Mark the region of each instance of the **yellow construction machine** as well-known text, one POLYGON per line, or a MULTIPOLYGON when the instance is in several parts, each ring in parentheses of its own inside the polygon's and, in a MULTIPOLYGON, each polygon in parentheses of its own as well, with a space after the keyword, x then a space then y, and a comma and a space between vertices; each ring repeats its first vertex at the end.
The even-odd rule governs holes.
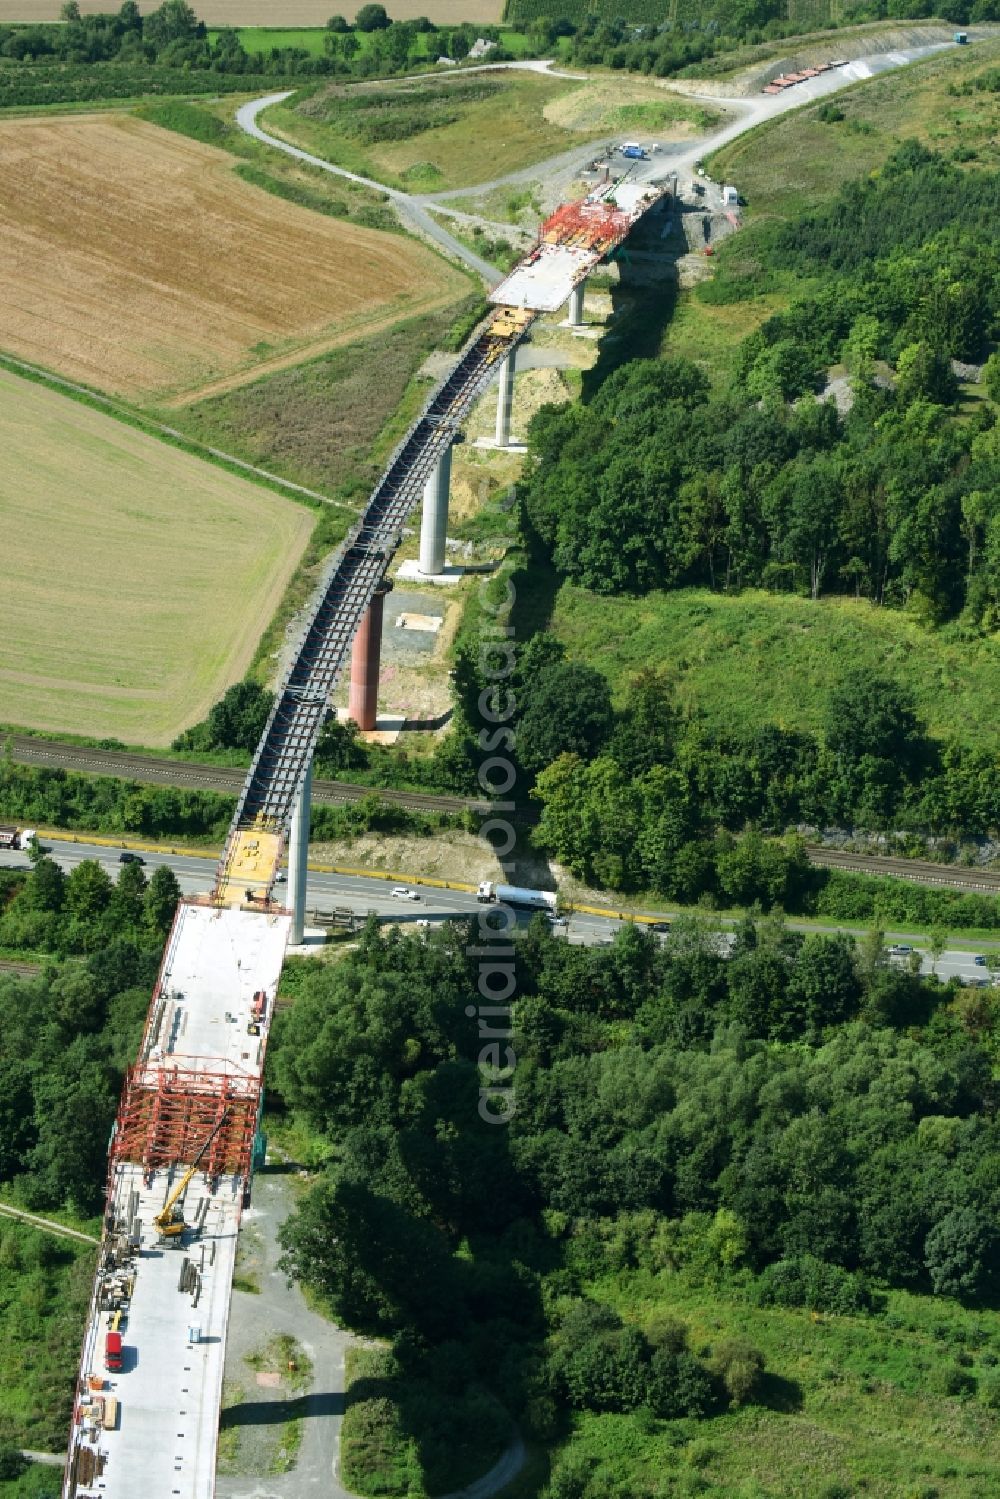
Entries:
POLYGON ((194 1160, 185 1171, 178 1185, 172 1190, 159 1213, 152 1220, 160 1239, 173 1239, 183 1235, 186 1225, 180 1201, 210 1146, 228 1118, 229 1110, 226 1110, 204 1142, 194 1160))

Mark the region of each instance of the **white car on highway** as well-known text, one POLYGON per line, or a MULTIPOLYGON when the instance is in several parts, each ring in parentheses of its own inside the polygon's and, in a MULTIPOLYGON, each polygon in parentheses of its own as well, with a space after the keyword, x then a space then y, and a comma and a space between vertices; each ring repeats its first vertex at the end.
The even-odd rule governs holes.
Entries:
POLYGON ((419 901, 420 897, 418 893, 409 887, 401 886, 393 888, 390 893, 393 898, 414 901, 419 901))

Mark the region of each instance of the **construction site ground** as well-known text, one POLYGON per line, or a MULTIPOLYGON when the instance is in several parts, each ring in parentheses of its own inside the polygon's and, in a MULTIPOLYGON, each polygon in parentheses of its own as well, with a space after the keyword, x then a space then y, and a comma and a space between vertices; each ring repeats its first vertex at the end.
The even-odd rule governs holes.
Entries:
MULTIPOLYGON (((384 605, 381 674, 381 702, 385 711, 415 723, 424 720, 436 721, 450 712, 452 701, 448 678, 453 640, 461 618, 461 600, 453 590, 417 585, 410 579, 395 586, 384 605)), ((347 707, 348 681, 345 675, 332 699, 337 708, 347 707)), ((416 545, 411 537, 400 550, 400 557, 416 556, 416 545)))
POLYGON ((634 77, 496 69, 475 76, 457 72, 419 81, 420 91, 432 90, 444 101, 454 94, 447 124, 435 125, 417 117, 404 137, 364 145, 347 106, 359 90, 377 91, 384 110, 404 106, 414 83, 405 79, 344 87, 340 81, 325 85, 298 105, 277 105, 261 121, 266 128, 342 166, 412 193, 462 192, 486 183, 500 165, 507 174, 532 169, 539 162, 546 176, 560 153, 578 151, 580 144, 642 131, 661 134, 664 141, 682 140, 702 131, 716 120, 719 112, 672 90, 668 83, 634 77))
POLYGON ((366 833, 349 838, 312 843, 309 858, 316 863, 387 872, 413 870, 424 876, 475 885, 484 879, 501 880, 505 877, 489 844, 474 834, 448 829, 432 836, 366 833))
MULTIPOLYGON (((476 518, 484 508, 505 501, 524 464, 523 450, 505 450, 483 445, 495 437, 496 383, 476 401, 465 428, 465 440, 453 448, 448 557, 449 566, 471 569, 455 586, 421 585, 410 572, 419 555, 419 527, 409 526, 394 561, 395 585, 384 608, 380 714, 404 720, 403 737, 425 740, 428 728, 443 730, 454 701, 450 681, 453 643, 466 601, 478 586, 483 570, 497 564, 506 548, 489 534, 477 539, 476 518), (437 630, 398 626, 399 616, 422 612, 441 621, 437 630), (405 580, 398 577, 400 566, 408 570, 405 580)), ((556 319, 537 325, 537 339, 519 349, 512 418, 513 439, 523 438, 533 414, 546 402, 565 403, 575 394, 572 372, 589 366, 596 357, 596 343, 558 327, 556 319)), ((610 298, 602 292, 587 298, 587 317, 610 311, 610 298)), ((346 708, 348 689, 346 678, 340 684, 333 700, 338 708, 346 708)))
POLYGON ((257 1294, 235 1286, 226 1356, 217 1499, 339 1499, 345 1495, 335 1476, 345 1383, 343 1361, 353 1338, 308 1305, 299 1287, 279 1269, 278 1229, 293 1207, 296 1168, 276 1152, 271 1152, 266 1166, 256 1176, 252 1206, 245 1212, 240 1233, 241 1249, 237 1273, 259 1287, 257 1294), (255 1356, 282 1337, 294 1339, 306 1356, 305 1379, 288 1379, 287 1374, 255 1356), (272 1366, 254 1368, 250 1360, 272 1366))

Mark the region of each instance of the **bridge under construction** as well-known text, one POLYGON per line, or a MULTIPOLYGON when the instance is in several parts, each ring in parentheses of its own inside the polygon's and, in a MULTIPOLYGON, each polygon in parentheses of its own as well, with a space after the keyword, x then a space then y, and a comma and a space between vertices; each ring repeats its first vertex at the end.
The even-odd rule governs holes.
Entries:
POLYGON ((238 1229, 259 1151, 266 1047, 286 945, 301 929, 312 757, 351 646, 370 637, 403 527, 423 495, 430 568, 443 558, 442 473, 462 422, 500 368, 500 406, 508 415, 514 352, 539 313, 582 304, 582 283, 666 193, 648 183, 603 188, 578 203, 565 205, 543 224, 536 245, 492 294, 493 308, 393 453, 360 518, 325 571, 240 795, 210 897, 183 899, 166 946, 137 1061, 127 1076, 110 1145, 104 1226, 74 1398, 62 1499, 209 1499, 214 1492, 219 1409, 238 1229), (273 898, 275 877, 288 842, 290 909, 273 898))

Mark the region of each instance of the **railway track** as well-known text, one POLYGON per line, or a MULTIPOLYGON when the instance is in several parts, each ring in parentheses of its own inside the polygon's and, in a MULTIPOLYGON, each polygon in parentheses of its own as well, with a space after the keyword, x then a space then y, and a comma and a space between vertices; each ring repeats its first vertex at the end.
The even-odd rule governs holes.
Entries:
POLYGON ((34 978, 39 976, 41 969, 38 964, 6 960, 0 960, 0 974, 12 974, 19 977, 34 978))
MULTIPOLYGON (((131 752, 99 749, 23 736, 13 736, 7 740, 13 760, 18 763, 45 766, 83 774, 102 775, 173 787, 207 790, 238 796, 246 781, 246 770, 143 755, 131 752)), ((484 804, 473 799, 426 793, 409 793, 317 778, 312 785, 312 800, 326 804, 345 804, 357 802, 374 793, 383 801, 415 811, 459 813, 468 810, 481 810, 484 804)))
MULTIPOLYGON (((99 749, 23 736, 8 737, 12 758, 18 763, 42 765, 79 773, 103 775, 180 788, 195 788, 237 796, 245 783, 246 770, 148 756, 132 752, 99 749)), ((929 885, 1000 895, 1000 871, 943 865, 925 861, 862 854, 815 847, 808 849, 809 860, 816 866, 900 878, 929 885)), ((453 813, 485 810, 487 803, 473 799, 428 793, 409 793, 317 778, 312 784, 313 801, 329 805, 356 803, 374 792, 384 802, 415 811, 453 813)))
POLYGON ((871 875, 891 876, 929 885, 1000 895, 1000 872, 985 869, 936 864, 932 862, 884 856, 870 856, 838 850, 813 847, 808 850, 810 862, 817 866, 863 873, 871 875))

